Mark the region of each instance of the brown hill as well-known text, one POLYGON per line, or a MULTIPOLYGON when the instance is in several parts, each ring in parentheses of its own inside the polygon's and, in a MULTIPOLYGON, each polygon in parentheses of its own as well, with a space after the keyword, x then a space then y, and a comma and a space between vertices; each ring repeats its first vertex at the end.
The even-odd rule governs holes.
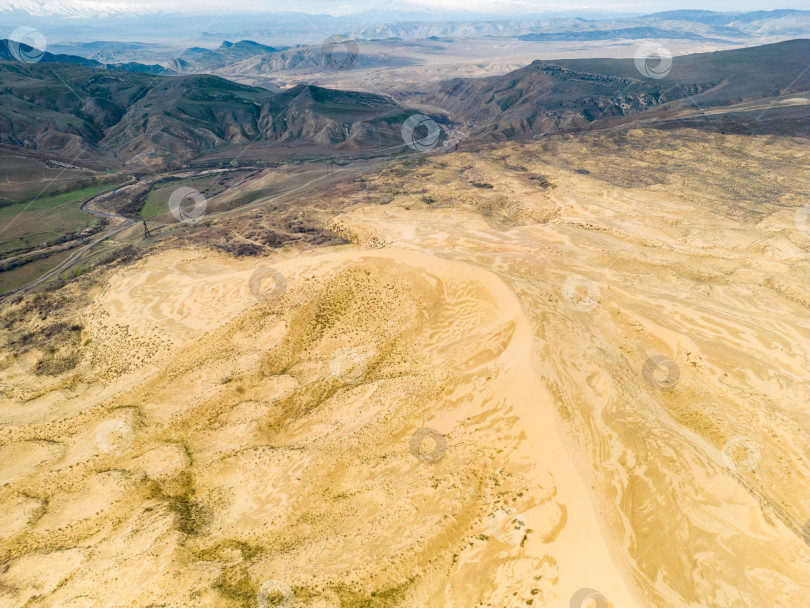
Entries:
POLYGON ((386 97, 364 93, 338 92, 310 86, 299 86, 280 93, 239 84, 214 76, 188 76, 166 77, 126 72, 104 71, 67 64, 31 64, 0 62, 0 143, 23 148, 79 158, 127 162, 139 155, 147 155, 157 162, 191 157, 203 151, 225 146, 263 142, 297 142, 353 148, 401 145, 400 124, 408 115, 406 109, 386 97))
POLYGON ((669 73, 660 78, 648 78, 639 71, 633 59, 596 59, 537 61, 523 68, 501 76, 477 79, 453 79, 445 82, 436 91, 412 99, 445 111, 454 119, 467 125, 473 135, 501 139, 582 128, 599 119, 635 114, 668 103, 701 107, 724 105, 744 100, 805 91, 810 87, 810 75, 806 70, 810 47, 810 40, 794 40, 781 43, 734 50, 674 57, 669 73))

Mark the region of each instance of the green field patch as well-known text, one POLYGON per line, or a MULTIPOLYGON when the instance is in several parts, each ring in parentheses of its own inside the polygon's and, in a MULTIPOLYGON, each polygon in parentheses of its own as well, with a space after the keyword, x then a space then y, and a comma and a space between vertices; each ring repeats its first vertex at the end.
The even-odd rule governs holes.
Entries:
POLYGON ((70 192, 0 207, 0 253, 12 252, 21 248, 35 247, 58 238, 66 234, 79 231, 98 222, 99 218, 81 210, 81 205, 89 198, 102 192, 114 189, 116 185, 106 184, 99 184, 70 192))
POLYGON ((73 252, 72 250, 58 252, 51 256, 18 267, 6 272, 0 273, 0 293, 2 293, 22 287, 35 280, 61 263, 69 257, 73 252))
POLYGON ((102 173, 76 167, 72 167, 52 161, 46 161, 20 156, 6 155, 0 150, 0 205, 14 204, 38 197, 48 197, 69 190, 90 186, 95 179, 106 176, 102 173))
MULTIPOLYGON (((217 195, 228 189, 233 182, 248 174, 240 171, 223 174, 216 174, 180 180, 175 180, 159 183, 151 189, 140 212, 140 216, 147 219, 169 212, 169 199, 175 190, 182 187, 189 187, 199 191, 207 200, 217 195)), ((184 208, 187 204, 189 208, 193 206, 193 202, 189 197, 182 201, 184 208)))
POLYGON ((0 222, 5 221, 21 212, 27 212, 45 210, 55 210, 63 206, 70 206, 76 204, 80 207, 83 202, 90 197, 105 191, 114 189, 117 186, 113 184, 98 184, 68 192, 40 198, 32 198, 27 201, 11 205, 0 207, 0 222))

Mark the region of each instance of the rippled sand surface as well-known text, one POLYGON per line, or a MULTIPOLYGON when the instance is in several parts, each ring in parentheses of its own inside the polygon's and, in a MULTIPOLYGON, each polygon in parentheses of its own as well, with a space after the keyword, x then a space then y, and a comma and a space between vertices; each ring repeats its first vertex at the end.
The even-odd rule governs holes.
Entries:
POLYGON ((83 345, 77 367, 63 374, 34 374, 22 357, 7 357, 0 408, 0 453, 3 458, 0 595, 9 606, 700 606, 805 606, 810 576, 810 551, 801 532, 810 515, 810 447, 807 268, 810 233, 796 218, 808 185, 808 153, 798 140, 647 130, 617 131, 398 163, 373 176, 350 210, 334 218, 332 227, 354 244, 244 261, 196 249, 159 252, 109 277, 81 310, 83 345))

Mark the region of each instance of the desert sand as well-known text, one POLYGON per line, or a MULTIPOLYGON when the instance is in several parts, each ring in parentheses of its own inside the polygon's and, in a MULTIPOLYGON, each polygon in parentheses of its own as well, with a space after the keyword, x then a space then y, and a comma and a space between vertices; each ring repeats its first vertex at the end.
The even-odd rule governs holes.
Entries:
MULTIPOLYGON (((810 576, 810 551, 801 532, 810 515, 807 264, 810 236, 795 219, 808 183, 808 156, 800 141, 765 137, 628 129, 390 164, 330 224, 352 244, 238 259, 200 247, 158 251, 85 287, 85 303, 74 311, 82 326, 75 368, 45 375, 37 365, 48 353, 6 351, 0 407, 0 450, 3 454, 0 595, 7 606, 552 606, 679 607, 805 606, 810 576)), ((24 317, 25 300, 5 311, 24 317)))

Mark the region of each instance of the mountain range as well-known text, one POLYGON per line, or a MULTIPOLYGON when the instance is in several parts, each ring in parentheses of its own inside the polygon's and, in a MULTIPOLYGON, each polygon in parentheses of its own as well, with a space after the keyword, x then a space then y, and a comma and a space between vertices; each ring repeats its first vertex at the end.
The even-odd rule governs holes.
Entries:
POLYGON ((31 64, 0 61, 0 144, 58 156, 120 164, 145 155, 157 163, 190 157, 202 151, 230 145, 242 145, 260 142, 307 143, 327 148, 350 149, 402 143, 400 125, 410 113, 389 98, 365 93, 343 92, 301 85, 280 93, 239 84, 214 76, 158 76, 122 71, 104 71, 81 65, 50 63, 31 64))
POLYGON ((198 47, 192 47, 185 50, 177 57, 170 62, 169 69, 178 72, 194 72, 198 73, 212 71, 224 68, 238 62, 256 57, 265 57, 277 53, 278 49, 247 40, 243 40, 235 43, 223 41, 219 48, 213 49, 198 47))
MULTIPOLYGON (((462 39, 495 37, 515 40, 515 52, 520 52, 520 43, 611 41, 615 45, 624 41, 628 44, 649 40, 673 40, 677 46, 686 41, 703 49, 750 45, 752 41, 773 42, 810 36, 810 11, 784 10, 731 13, 680 10, 635 17, 625 17, 590 21, 580 18, 503 20, 493 21, 424 21, 392 22, 354 26, 344 18, 321 16, 324 24, 314 28, 298 15, 275 15, 272 27, 265 27, 266 16, 255 15, 244 38, 226 38, 224 34, 204 31, 188 43, 176 39, 170 43, 95 40, 90 42, 57 43, 50 47, 43 60, 78 63, 90 66, 149 73, 209 73, 269 87, 295 82, 295 77, 281 83, 274 79, 276 74, 290 70, 318 71, 325 67, 322 51, 323 37, 309 44, 283 45, 260 42, 284 36, 295 38, 301 31, 319 31, 322 36, 341 31, 362 45, 357 61, 360 67, 389 67, 408 64, 413 59, 401 44, 412 44, 418 40, 444 45, 451 54, 456 43, 463 45, 462 39)), ((137 31, 146 23, 139 18, 128 21, 130 30, 137 31)), ((229 17, 226 29, 239 29, 240 17, 229 17)), ((224 27, 226 23, 208 22, 203 26, 193 21, 188 23, 204 28, 224 27)), ((151 35, 172 24, 174 17, 166 16, 163 23, 151 35)))
MULTIPOLYGON (((41 153, 123 163, 145 154, 159 162, 189 158, 207 150, 259 142, 317 145, 321 150, 390 148, 403 149, 401 125, 417 106, 448 126, 462 128, 474 139, 513 139, 560 131, 579 130, 606 118, 630 117, 661 106, 709 108, 758 99, 776 101, 787 95, 805 95, 810 88, 807 59, 810 54, 810 40, 797 40, 756 47, 676 57, 664 78, 645 77, 632 59, 595 59, 539 61, 502 76, 445 80, 427 93, 403 95, 404 106, 387 96, 301 85, 279 92, 240 84, 212 75, 150 75, 142 73, 100 69, 78 63, 58 63, 54 58, 35 64, 0 61, 0 143, 41 153)), ((218 61, 222 54, 270 50, 253 43, 227 43, 217 51, 194 51, 195 56, 218 61)))
POLYGON ((512 37, 537 35, 539 40, 602 40, 611 36, 677 38, 682 39, 768 42, 806 36, 810 33, 810 11, 785 9, 768 11, 724 12, 683 10, 646 14, 609 13, 589 10, 526 12, 524 3, 505 3, 501 6, 489 3, 447 5, 441 10, 432 9, 429 5, 407 2, 384 3, 374 10, 340 16, 317 14, 270 12, 260 4, 251 11, 240 7, 240 13, 214 18, 218 12, 199 4, 194 12, 171 11, 171 6, 82 2, 71 0, 44 3, 37 0, 13 0, 9 9, 0 10, 0 22, 6 27, 29 26, 41 30, 50 41, 80 43, 101 40, 117 40, 126 45, 134 41, 172 44, 185 47, 198 46, 201 41, 233 39, 250 39, 276 47, 300 44, 319 44, 328 36, 340 34, 359 40, 394 38, 421 39, 432 37, 474 37, 487 36, 512 37))
POLYGON ((755 47, 674 57, 670 70, 663 79, 648 78, 642 75, 633 59, 592 59, 539 61, 509 74, 485 78, 447 80, 433 92, 411 97, 409 101, 443 109, 454 119, 469 126, 473 136, 503 139, 581 128, 598 119, 633 115, 671 102, 698 108, 722 106, 760 98, 777 100, 781 95, 806 93, 810 88, 810 72, 807 68, 810 51, 810 40, 803 39, 755 47))
MULTIPOLYGON (((39 63, 50 63, 71 64, 103 69, 131 71, 152 74, 166 73, 167 69, 159 65, 149 65, 136 62, 118 63, 105 63, 72 54, 54 54, 47 51, 40 53, 31 46, 20 42, 19 47, 22 52, 35 55, 39 63)), ((8 40, 0 39, 0 60, 13 62, 17 59, 13 54, 8 40)))
MULTIPOLYGON (((337 20, 345 19, 366 20, 370 17, 383 15, 392 20, 413 18, 428 19, 469 18, 497 18, 507 15, 521 16, 553 13, 563 15, 577 14, 593 18, 623 14, 617 11, 598 10, 543 9, 534 3, 518 0, 389 0, 375 4, 370 8, 362 8, 352 11, 340 6, 327 15, 323 15, 323 5, 303 2, 299 15, 322 17, 331 17, 337 20)), ((123 2, 110 2, 91 0, 7 0, 8 10, 27 13, 33 16, 46 17, 55 15, 74 18, 88 18, 147 15, 152 14, 217 14, 216 5, 204 2, 192 5, 176 2, 156 2, 147 0, 123 2)), ((249 14, 273 14, 282 13, 266 3, 245 1, 240 4, 240 10, 249 14)))

